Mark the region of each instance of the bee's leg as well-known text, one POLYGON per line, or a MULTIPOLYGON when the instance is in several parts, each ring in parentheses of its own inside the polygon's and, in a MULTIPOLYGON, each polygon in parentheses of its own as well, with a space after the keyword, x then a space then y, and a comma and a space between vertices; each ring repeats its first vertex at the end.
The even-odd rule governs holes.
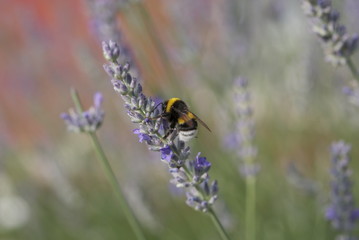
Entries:
POLYGON ((161 115, 158 115, 154 117, 149 118, 147 119, 154 120, 161 118, 165 118, 165 115, 163 114, 159 114, 161 115))
POLYGON ((162 118, 167 119, 169 115, 168 113, 162 113, 154 117, 148 118, 151 120, 157 120, 155 119, 162 118))
POLYGON ((170 125, 170 127, 164 137, 165 140, 169 135, 171 135, 173 133, 176 128, 176 123, 173 123, 173 121, 170 125))

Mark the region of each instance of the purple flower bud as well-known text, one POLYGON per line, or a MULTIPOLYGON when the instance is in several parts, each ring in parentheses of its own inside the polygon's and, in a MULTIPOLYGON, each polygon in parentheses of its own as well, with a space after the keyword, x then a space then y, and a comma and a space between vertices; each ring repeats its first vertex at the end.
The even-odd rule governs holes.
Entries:
POLYGON ((69 114, 65 113, 61 113, 60 116, 63 120, 67 121, 71 121, 71 118, 69 114))
POLYGON ((206 157, 200 157, 200 153, 198 153, 195 160, 193 164, 195 173, 196 176, 201 177, 203 174, 208 172, 211 166, 211 163, 206 160, 206 157))
MULTIPOLYGON (((124 73, 123 80, 127 85, 130 85, 131 83, 135 84, 137 82, 133 81, 133 80, 132 76, 126 72, 122 72, 124 73)), ((132 90, 134 88, 130 86, 129 86, 132 90)))
POLYGON ((94 107, 97 108, 101 108, 102 103, 103 101, 103 97, 101 93, 97 92, 96 94, 95 92, 94 99, 94 107))
POLYGON ((211 191, 212 195, 216 195, 218 192, 218 184, 217 180, 214 180, 211 185, 211 191))
POLYGON ((125 72, 129 72, 130 68, 130 63, 129 62, 125 63, 125 64, 123 68, 124 73, 125 72))
POLYGON ((334 10, 332 11, 328 14, 329 19, 327 20, 333 22, 334 22, 338 21, 340 17, 340 13, 338 11, 334 10))
POLYGON ((133 80, 132 78, 129 84, 129 87, 132 89, 134 89, 136 85, 137 81, 138 80, 134 78, 133 80))
POLYGON ((141 144, 144 140, 146 142, 151 141, 151 137, 148 134, 142 133, 140 129, 134 129, 133 132, 134 134, 138 135, 139 139, 139 141, 141 144))
POLYGON ((139 84, 138 84, 134 87, 133 91, 135 96, 136 95, 139 95, 139 93, 142 93, 142 86, 139 84))
POLYGON ((120 50, 119 47, 115 41, 114 43, 111 39, 109 42, 105 42, 105 41, 102 42, 103 54, 106 60, 111 61, 116 61, 120 54, 120 50))
POLYGON ((239 77, 235 80, 234 85, 240 88, 246 88, 248 84, 248 80, 245 78, 239 77))
POLYGON ((115 76, 115 71, 111 65, 109 64, 104 64, 103 67, 105 71, 111 78, 115 76))
POLYGON ((161 152, 161 159, 166 161, 169 162, 171 161, 173 153, 170 147, 168 146, 166 146, 160 150, 161 152))
POLYGON ((207 180, 206 179, 203 183, 203 188, 206 195, 209 196, 211 194, 209 185, 207 180))

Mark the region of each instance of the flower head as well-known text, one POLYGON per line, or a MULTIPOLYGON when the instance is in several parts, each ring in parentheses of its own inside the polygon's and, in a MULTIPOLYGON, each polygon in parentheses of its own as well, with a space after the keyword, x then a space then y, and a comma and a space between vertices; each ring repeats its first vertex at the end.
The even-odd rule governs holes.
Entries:
POLYGON ((308 16, 312 18, 313 31, 315 32, 317 36, 321 39, 325 53, 327 61, 331 63, 335 66, 339 65, 343 65, 347 63, 347 58, 353 54, 357 48, 359 36, 355 34, 350 36, 346 31, 346 27, 339 23, 340 16, 339 12, 332 8, 331 0, 303 0, 303 10, 308 16))
POLYGON ((139 142, 145 142, 150 150, 161 152, 161 160, 168 165, 172 178, 170 182, 179 188, 185 188, 188 195, 193 196, 188 199, 187 204, 198 210, 204 211, 208 211, 217 198, 218 186, 216 181, 210 182, 208 174, 211 164, 207 161, 205 157, 200 157, 198 154, 194 161, 189 160, 190 156, 190 147, 178 139, 178 133, 176 130, 167 138, 163 138, 168 129, 168 124, 164 119, 156 117, 161 113, 155 106, 159 103, 144 95, 142 91, 142 87, 138 79, 132 76, 129 63, 119 64, 119 56, 120 52, 118 44, 112 41, 107 42, 103 42, 103 51, 104 57, 110 62, 104 65, 104 69, 111 78, 111 82, 115 91, 119 94, 124 101, 127 113, 133 123, 138 124, 138 128, 133 131, 139 138, 139 142), (200 203, 200 207, 196 206, 200 203))
POLYGON ((332 143, 331 149, 332 157, 332 164, 331 171, 332 179, 331 190, 330 203, 326 210, 325 217, 331 222, 333 227, 339 231, 345 234, 353 230, 355 224, 359 218, 359 209, 355 208, 355 204, 352 189, 353 184, 351 178, 352 173, 349 167, 350 157, 349 159, 349 154, 351 146, 342 141, 332 143))
POLYGON ((255 135, 255 124, 252 116, 253 112, 250 102, 251 102, 251 97, 249 91, 247 90, 248 86, 248 80, 239 76, 234 82, 234 97, 235 109, 237 120, 235 124, 235 131, 228 135, 225 141, 226 146, 236 151, 237 155, 240 159, 239 170, 242 176, 247 177, 256 175, 260 169, 260 165, 254 162, 257 155, 257 147, 253 143, 255 135))
POLYGON ((94 105, 90 107, 87 111, 82 112, 78 112, 72 109, 69 110, 69 113, 62 113, 60 116, 65 122, 69 131, 78 132, 94 132, 101 126, 104 119, 104 112, 102 108, 103 97, 101 93, 95 93, 93 101, 94 101, 94 105))

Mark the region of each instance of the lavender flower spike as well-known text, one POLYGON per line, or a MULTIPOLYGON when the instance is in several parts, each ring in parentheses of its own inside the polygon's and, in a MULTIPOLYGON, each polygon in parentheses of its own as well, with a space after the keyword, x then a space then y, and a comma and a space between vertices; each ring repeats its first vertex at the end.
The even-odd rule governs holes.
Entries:
POLYGON ((350 57, 355 51, 357 48, 359 37, 357 34, 353 35, 349 35, 346 31, 345 26, 339 23, 340 14, 332 8, 331 1, 329 0, 303 0, 303 9, 306 14, 307 15, 312 18, 313 30, 321 40, 325 53, 327 61, 331 63, 335 66, 349 64, 348 61, 350 57))
POLYGON ((102 109, 102 105, 103 97, 101 93, 95 93, 93 101, 94 101, 94 105, 90 107, 87 111, 82 112, 76 111, 70 108, 69 113, 62 113, 60 116, 65 122, 69 131, 76 132, 94 132, 102 125, 104 118, 104 112, 102 109))
POLYGON ((240 77, 238 77, 234 83, 235 86, 234 99, 238 120, 235 127, 235 133, 233 134, 232 145, 236 148, 237 154, 241 161, 240 164, 240 173, 245 177, 255 176, 258 172, 260 168, 259 164, 255 163, 254 161, 257 155, 257 148, 253 144, 254 139, 255 135, 254 122, 252 117, 253 111, 250 102, 250 94, 247 89, 248 85, 248 80, 240 77))
POLYGON ((326 210, 326 217, 332 224, 332 225, 340 234, 336 239, 352 239, 352 230, 354 229, 355 225, 359 218, 359 209, 355 208, 355 204, 352 190, 353 184, 351 180, 351 176, 352 172, 349 167, 350 158, 348 156, 351 146, 342 141, 332 143, 331 149, 332 157, 331 177, 332 176, 330 203, 326 210))
POLYGON ((176 131, 166 140, 164 136, 168 128, 165 121, 161 118, 153 118, 161 113, 155 106, 155 101, 145 96, 142 91, 142 87, 139 81, 130 74, 130 63, 121 64, 119 59, 120 51, 118 44, 112 41, 108 42, 103 42, 103 52, 105 59, 110 62, 103 66, 110 77, 114 89, 124 100, 128 115, 133 123, 139 124, 133 132, 139 137, 139 142, 145 142, 151 151, 161 151, 161 160, 168 165, 171 174, 173 178, 171 181, 176 187, 185 188, 187 195, 187 204, 197 210, 213 213, 212 206, 217 198, 218 186, 216 181, 210 181, 208 173, 211 165, 205 158, 198 155, 194 160, 190 160, 190 147, 178 139, 178 134, 176 131))

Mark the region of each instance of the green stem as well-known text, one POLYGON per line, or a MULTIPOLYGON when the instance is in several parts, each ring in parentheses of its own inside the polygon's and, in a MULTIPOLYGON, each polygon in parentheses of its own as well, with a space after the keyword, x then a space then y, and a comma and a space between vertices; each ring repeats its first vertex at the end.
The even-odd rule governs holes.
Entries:
POLYGON ((83 112, 83 108, 79 97, 77 92, 76 89, 72 88, 71 87, 70 94, 71 92, 71 97, 75 105, 76 110, 78 113, 82 113, 83 112))
MULTIPOLYGON (((145 238, 139 223, 136 218, 129 205, 125 197, 117 180, 109 162, 97 137, 95 132, 88 132, 89 136, 90 136, 96 153, 101 163, 106 175, 112 186, 119 202, 120 206, 124 212, 125 216, 127 219, 138 240, 145 240, 145 238)), ((78 112, 82 112, 82 106, 76 90, 71 89, 71 95, 75 105, 78 112)))
POLYGON ((98 157, 99 158, 107 176, 111 184, 113 189, 114 189, 120 205, 123 210, 128 221, 138 240, 145 240, 145 238, 139 223, 135 217, 125 197, 117 180, 109 162, 101 146, 95 133, 91 132, 89 134, 91 138, 94 148, 98 157))
POLYGON ((222 239, 223 240, 230 240, 230 239, 221 223, 212 208, 210 208, 208 213, 209 213, 212 220, 212 221, 216 227, 218 232, 219 232, 222 239))
POLYGON ((256 212, 256 195, 255 186, 256 180, 255 176, 248 176, 246 179, 246 214, 246 219, 245 223, 246 227, 246 240, 255 240, 255 232, 256 212))
POLYGON ((347 60, 347 64, 354 78, 359 82, 359 73, 351 58, 349 57, 345 60, 347 60))

